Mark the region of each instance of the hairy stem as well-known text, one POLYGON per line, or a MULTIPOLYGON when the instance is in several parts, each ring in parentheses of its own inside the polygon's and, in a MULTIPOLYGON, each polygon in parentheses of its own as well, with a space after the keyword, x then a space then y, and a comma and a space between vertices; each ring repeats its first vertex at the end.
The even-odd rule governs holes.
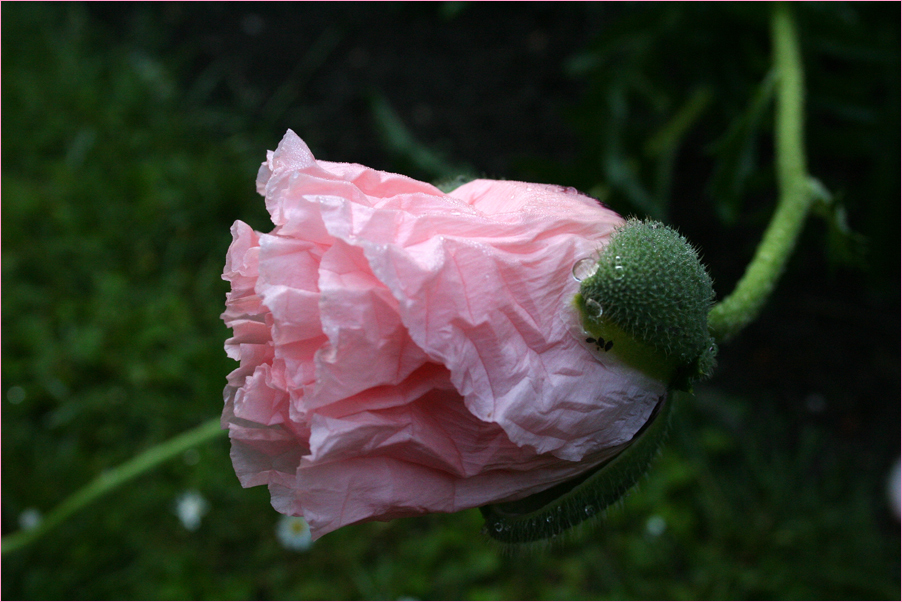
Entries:
POLYGON ((777 208, 749 266, 731 294, 713 307, 708 316, 709 328, 716 340, 721 342, 729 339, 755 319, 772 292, 796 243, 814 198, 812 182, 807 173, 804 146, 803 126, 804 118, 804 82, 803 69, 795 27, 789 6, 779 2, 775 7, 772 20, 772 32, 774 48, 774 60, 777 77, 776 108, 776 163, 779 191, 779 198, 777 208))
POLYGON ((220 419, 216 418, 208 421, 193 429, 149 449, 126 463, 103 473, 86 486, 72 495, 49 513, 35 528, 17 532, 2 539, 2 555, 20 549, 32 543, 60 524, 75 513, 95 500, 128 481, 197 445, 201 444, 224 433, 220 425, 220 419))

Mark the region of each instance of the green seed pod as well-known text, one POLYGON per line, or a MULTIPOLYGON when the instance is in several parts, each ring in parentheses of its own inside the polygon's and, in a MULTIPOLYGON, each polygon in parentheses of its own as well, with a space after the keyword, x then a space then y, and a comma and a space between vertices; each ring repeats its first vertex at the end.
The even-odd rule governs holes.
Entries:
POLYGON ((712 281, 699 259, 697 251, 675 230, 657 222, 631 219, 615 233, 600 255, 596 271, 583 281, 576 302, 581 314, 584 328, 593 336, 616 341, 614 351, 625 361, 658 378, 665 378, 673 389, 690 391, 692 382, 708 377, 713 369, 716 346, 708 331, 707 317, 714 300, 712 281))

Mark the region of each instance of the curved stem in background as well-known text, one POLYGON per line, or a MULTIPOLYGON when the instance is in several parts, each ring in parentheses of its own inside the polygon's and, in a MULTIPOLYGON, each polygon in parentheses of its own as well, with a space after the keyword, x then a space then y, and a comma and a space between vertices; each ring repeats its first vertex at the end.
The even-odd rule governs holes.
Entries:
POLYGON ((726 341, 755 319, 772 292, 796 243, 814 199, 816 187, 807 172, 804 148, 803 126, 804 118, 804 83, 803 68, 796 31, 789 5, 779 2, 775 7, 772 19, 772 33, 774 48, 774 64, 777 77, 776 108, 776 166, 780 193, 777 208, 751 262, 732 293, 712 308, 708 317, 709 329, 718 342, 726 341))
POLYGON ((54 509, 34 528, 17 532, 2 539, 2 555, 20 549, 41 537, 82 508, 98 498, 130 480, 189 449, 225 433, 220 426, 220 419, 217 417, 170 440, 152 447, 126 463, 103 473, 86 486, 72 495, 54 509))

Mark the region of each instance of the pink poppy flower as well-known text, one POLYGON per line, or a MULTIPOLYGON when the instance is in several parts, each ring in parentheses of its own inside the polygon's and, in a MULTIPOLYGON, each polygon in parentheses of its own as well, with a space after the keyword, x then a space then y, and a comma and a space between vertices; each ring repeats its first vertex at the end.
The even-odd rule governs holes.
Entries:
POLYGON ((648 421, 668 385, 616 360, 582 334, 572 304, 580 288, 572 269, 581 259, 596 256, 624 220, 592 198, 563 187, 507 181, 476 180, 445 194, 429 184, 358 165, 315 160, 305 143, 290 130, 260 168, 256 184, 276 227, 266 235, 236 221, 223 277, 231 283, 223 319, 234 332, 225 349, 241 365, 228 376, 222 422, 230 431, 233 465, 243 486, 268 485, 277 511, 306 518, 314 538, 347 524, 437 512, 449 512, 520 499, 579 476, 616 455, 648 421))

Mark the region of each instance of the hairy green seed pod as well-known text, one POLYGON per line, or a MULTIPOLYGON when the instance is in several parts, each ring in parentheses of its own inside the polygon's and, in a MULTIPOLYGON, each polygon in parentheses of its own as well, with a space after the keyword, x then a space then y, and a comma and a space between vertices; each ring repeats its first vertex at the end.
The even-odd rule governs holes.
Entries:
POLYGON ((657 222, 631 219, 615 233, 600 254, 596 271, 583 281, 576 302, 581 311, 584 328, 594 336, 617 341, 615 349, 625 361, 659 378, 665 377, 673 389, 690 391, 692 382, 708 377, 713 369, 717 346, 708 330, 707 317, 714 300, 712 281, 691 244, 675 230, 657 222))

